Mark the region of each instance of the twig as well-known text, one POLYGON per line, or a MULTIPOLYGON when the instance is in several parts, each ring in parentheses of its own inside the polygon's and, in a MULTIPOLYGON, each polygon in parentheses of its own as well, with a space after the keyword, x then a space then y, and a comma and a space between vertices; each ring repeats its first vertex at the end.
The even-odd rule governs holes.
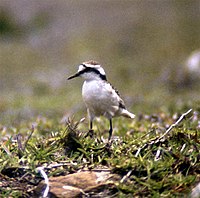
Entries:
POLYGON ((146 146, 155 144, 159 142, 160 142, 160 140, 164 137, 175 127, 192 111, 192 109, 189 109, 187 112, 183 113, 177 121, 168 128, 164 134, 159 137, 156 137, 155 139, 148 143, 146 143, 140 148, 138 150, 135 155, 135 157, 137 157, 142 149, 144 149, 146 146))
POLYGON ((158 138, 158 141, 164 137, 166 135, 175 127, 192 111, 192 109, 189 109, 186 113, 182 114, 180 118, 173 124, 169 127, 163 135, 158 138))
POLYGON ((184 143, 180 151, 181 152, 183 152, 186 146, 186 143, 184 143))
POLYGON ((47 175, 44 171, 44 167, 37 167, 36 170, 40 172, 40 173, 43 177, 46 185, 46 188, 43 194, 43 196, 44 198, 48 196, 49 190, 49 180, 47 175))
POLYGON ((128 178, 131 174, 133 170, 130 170, 120 181, 120 183, 122 183, 126 180, 128 179, 128 178))
POLYGON ((146 143, 143 147, 138 149, 135 155, 135 157, 139 157, 138 156, 140 152, 147 144, 146 143))
POLYGON ((159 148, 156 153, 154 160, 154 161, 158 161, 161 153, 161 149, 159 148))

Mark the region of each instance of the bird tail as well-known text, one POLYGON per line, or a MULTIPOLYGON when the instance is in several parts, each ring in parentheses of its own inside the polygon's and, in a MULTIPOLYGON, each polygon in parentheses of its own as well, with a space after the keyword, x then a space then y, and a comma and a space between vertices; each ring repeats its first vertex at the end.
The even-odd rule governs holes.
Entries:
POLYGON ((121 115, 128 118, 134 119, 135 117, 136 116, 132 113, 131 113, 125 109, 123 109, 121 115))

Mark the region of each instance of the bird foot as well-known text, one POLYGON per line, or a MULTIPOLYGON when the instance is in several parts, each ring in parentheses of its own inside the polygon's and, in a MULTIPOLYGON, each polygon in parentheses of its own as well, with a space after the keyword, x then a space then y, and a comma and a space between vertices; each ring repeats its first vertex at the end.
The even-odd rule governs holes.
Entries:
POLYGON ((89 130, 85 137, 89 137, 88 136, 91 138, 95 137, 94 136, 94 130, 89 130))
POLYGON ((106 143, 105 147, 110 150, 111 146, 112 146, 112 142, 110 140, 106 143))

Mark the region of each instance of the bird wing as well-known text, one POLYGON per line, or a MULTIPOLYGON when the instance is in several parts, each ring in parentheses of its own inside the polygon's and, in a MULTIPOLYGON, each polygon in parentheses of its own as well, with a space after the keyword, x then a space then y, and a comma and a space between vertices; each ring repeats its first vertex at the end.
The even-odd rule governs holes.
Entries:
POLYGON ((113 96, 118 100, 118 107, 124 109, 126 109, 124 101, 122 100, 119 92, 116 88, 109 83, 107 84, 110 86, 110 90, 109 88, 110 92, 112 92, 113 96))

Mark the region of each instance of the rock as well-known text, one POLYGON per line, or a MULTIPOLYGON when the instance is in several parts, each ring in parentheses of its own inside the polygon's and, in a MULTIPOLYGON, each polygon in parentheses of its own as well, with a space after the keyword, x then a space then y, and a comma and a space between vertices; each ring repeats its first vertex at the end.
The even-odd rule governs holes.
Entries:
MULTIPOLYGON (((113 181, 109 179, 114 176, 107 171, 96 172, 94 171, 82 171, 84 172, 80 172, 64 176, 54 177, 50 177, 49 180, 49 186, 50 188, 48 196, 51 197, 67 198, 80 197, 94 193, 98 194, 98 193, 102 194, 102 196, 106 194, 107 195, 111 193, 116 192, 116 188, 113 182, 113 181)), ((41 196, 46 188, 46 184, 42 181, 35 190, 36 196, 41 196)))

